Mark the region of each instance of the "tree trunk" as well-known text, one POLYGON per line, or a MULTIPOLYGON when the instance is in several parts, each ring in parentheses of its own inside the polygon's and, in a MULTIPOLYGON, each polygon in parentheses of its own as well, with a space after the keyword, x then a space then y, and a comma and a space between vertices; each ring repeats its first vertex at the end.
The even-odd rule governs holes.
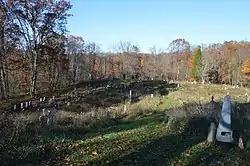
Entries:
POLYGON ((2 63, 0 69, 0 73, 1 87, 2 99, 7 99, 7 91, 6 82, 5 77, 6 79, 5 74, 5 69, 2 63))
POLYGON ((76 90, 77 75, 77 70, 78 66, 77 61, 77 56, 76 53, 73 57, 73 62, 72 66, 73 74, 73 80, 74 90, 76 90))
POLYGON ((36 92, 37 76, 38 71, 37 67, 38 63, 38 58, 37 41, 37 35, 35 27, 35 25, 30 26, 32 27, 32 31, 34 48, 32 48, 31 59, 32 59, 31 64, 32 64, 31 67, 31 84, 30 93, 31 97, 35 97, 34 96, 36 92))
POLYGON ((55 60, 53 59, 51 64, 50 73, 50 82, 49 89, 53 92, 55 90, 56 76, 56 67, 55 60))
POLYGON ((0 17, 0 72, 1 88, 2 98, 5 99, 7 99, 7 88, 6 84, 5 67, 5 60, 4 56, 5 52, 4 41, 4 18, 5 20, 4 14, 6 13, 2 12, 1 8, 0 7, 1 12, 0 17))
POLYGON ((178 63, 177 70, 177 75, 176 80, 179 81, 180 68, 178 63))
POLYGON ((38 71, 37 70, 37 65, 38 57, 36 51, 33 55, 32 67, 31 74, 31 84, 30 93, 31 97, 35 97, 34 96, 36 92, 37 76, 38 71))

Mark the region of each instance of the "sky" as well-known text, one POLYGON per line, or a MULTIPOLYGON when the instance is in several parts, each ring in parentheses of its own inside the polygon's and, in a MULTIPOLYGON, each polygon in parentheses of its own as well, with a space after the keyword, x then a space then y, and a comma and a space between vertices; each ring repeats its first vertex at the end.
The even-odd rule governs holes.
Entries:
POLYGON ((149 48, 154 45, 158 48, 167 48, 170 42, 178 38, 184 38, 192 45, 216 43, 232 40, 246 40, 250 39, 250 0, 69 0, 73 6, 69 13, 74 15, 69 18, 67 27, 71 35, 75 35, 83 37, 87 41, 94 42, 99 45, 103 51, 110 51, 121 41, 130 41, 132 44, 139 45, 142 52, 149 52, 149 48))

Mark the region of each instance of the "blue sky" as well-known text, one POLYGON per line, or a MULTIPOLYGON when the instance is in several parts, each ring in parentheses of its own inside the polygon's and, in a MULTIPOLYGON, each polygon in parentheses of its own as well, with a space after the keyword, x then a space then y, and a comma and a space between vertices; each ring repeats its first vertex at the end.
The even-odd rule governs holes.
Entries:
POLYGON ((222 42, 226 40, 245 40, 250 39, 250 0, 162 0, 70 0, 73 7, 69 12, 74 15, 68 21, 68 28, 71 34, 81 36, 86 40, 99 44, 104 51, 109 51, 116 44, 120 41, 130 41, 135 44, 139 45, 143 52, 147 52, 150 46, 156 45, 159 48, 167 48, 169 43, 176 38, 184 38, 189 41, 191 45, 206 43, 222 42))

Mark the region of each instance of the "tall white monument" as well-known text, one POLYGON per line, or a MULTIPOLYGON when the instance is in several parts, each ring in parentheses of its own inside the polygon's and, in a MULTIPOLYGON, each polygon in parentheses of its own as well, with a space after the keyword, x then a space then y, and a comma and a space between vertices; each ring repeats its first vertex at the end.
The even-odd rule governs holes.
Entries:
POLYGON ((220 119, 218 127, 217 126, 216 140, 220 142, 229 142, 229 143, 233 142, 233 136, 232 138, 233 132, 231 129, 231 109, 230 96, 228 95, 224 97, 224 100, 221 112, 220 113, 220 119))

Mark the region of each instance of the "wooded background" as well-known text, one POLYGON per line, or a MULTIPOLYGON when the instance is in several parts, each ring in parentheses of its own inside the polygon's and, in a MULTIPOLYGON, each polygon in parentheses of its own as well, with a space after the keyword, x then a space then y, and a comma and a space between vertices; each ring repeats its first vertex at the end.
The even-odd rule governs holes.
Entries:
POLYGON ((63 0, 0 0, 0 89, 1 95, 0 99, 6 99, 12 96, 29 93, 32 96, 40 92, 52 91, 76 84, 85 80, 95 80, 109 78, 134 79, 162 79, 180 81, 200 81, 203 83, 215 83, 237 85, 247 85, 250 78, 250 42, 246 41, 228 41, 206 45, 202 44, 198 46, 194 46, 185 39, 178 39, 174 40, 163 49, 159 49, 155 46, 149 47, 150 53, 142 53, 139 46, 127 41, 121 41, 115 44, 112 52, 103 52, 95 42, 88 42, 80 36, 72 36, 67 30, 67 18, 72 16, 68 12, 72 7, 69 1, 63 0))

